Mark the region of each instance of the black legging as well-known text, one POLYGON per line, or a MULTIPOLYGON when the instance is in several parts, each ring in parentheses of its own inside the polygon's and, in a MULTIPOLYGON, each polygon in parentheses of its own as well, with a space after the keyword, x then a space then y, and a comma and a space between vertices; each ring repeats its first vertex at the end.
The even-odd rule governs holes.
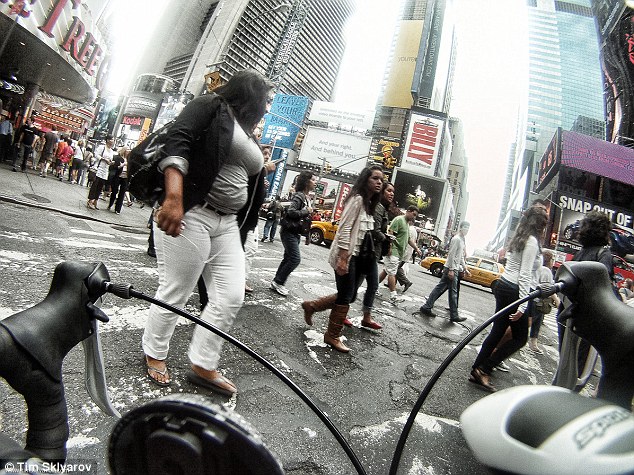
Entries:
POLYGON ((116 199, 115 212, 121 212, 124 200, 125 194, 128 188, 128 181, 127 177, 115 177, 112 181, 112 186, 110 198, 108 208, 111 208, 116 199))
POLYGON ((97 177, 96 177, 89 191, 88 198, 90 200, 96 200, 98 199, 100 195, 104 185, 107 181, 101 178, 97 177))
MULTIPOLYGON (((518 306, 513 306, 510 311, 496 320, 489 334, 482 344, 482 347, 473 365, 473 368, 479 368, 486 373, 490 374, 495 366, 513 354, 526 344, 528 336, 528 318, 529 314, 527 310, 518 321, 512 322, 509 318, 510 315, 516 313, 518 306), (512 338, 505 343, 494 352, 509 326, 511 326, 512 338)), ((519 298, 519 287, 515 284, 509 283, 504 279, 500 279, 495 289, 496 307, 496 312, 507 306, 519 298)))

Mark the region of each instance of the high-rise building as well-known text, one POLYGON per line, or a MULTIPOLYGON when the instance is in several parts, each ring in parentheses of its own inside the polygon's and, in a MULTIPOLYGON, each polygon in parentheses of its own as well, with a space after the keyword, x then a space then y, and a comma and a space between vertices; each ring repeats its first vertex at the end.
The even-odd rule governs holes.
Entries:
POLYGON ((420 180, 419 187, 425 194, 433 190, 442 189, 433 199, 440 205, 436 213, 420 213, 427 221, 422 225, 425 229, 434 233, 443 240, 450 238, 458 219, 464 219, 467 203, 466 182, 468 167, 462 144, 462 126, 456 119, 451 130, 449 115, 456 56, 456 38, 454 28, 452 0, 403 0, 383 85, 377 104, 373 133, 381 139, 404 144, 399 164, 395 170, 394 182, 398 185, 400 173, 409 175, 408 181, 420 180), (453 151, 455 144, 459 148, 453 151))
POLYGON ((353 11, 354 0, 228 0, 205 1, 176 0, 164 15, 153 45, 161 44, 156 55, 148 55, 138 72, 160 73, 171 77, 180 83, 180 89, 197 95, 203 92, 206 82, 227 81, 238 69, 253 68, 276 80, 278 90, 285 93, 306 96, 314 100, 330 100, 345 45, 343 34, 346 21, 353 11))
POLYGON ((494 247, 503 247, 514 231, 519 213, 531 202, 530 194, 537 187, 537 165, 559 127, 565 130, 571 130, 579 117, 583 116, 586 123, 593 121, 594 125, 603 121, 603 87, 599 57, 599 44, 589 0, 527 0, 528 36, 528 86, 527 103, 521 107, 527 112, 520 116, 518 124, 518 138, 514 146, 515 153, 511 156, 513 170, 508 204, 501 211, 504 217, 496 232, 494 247))

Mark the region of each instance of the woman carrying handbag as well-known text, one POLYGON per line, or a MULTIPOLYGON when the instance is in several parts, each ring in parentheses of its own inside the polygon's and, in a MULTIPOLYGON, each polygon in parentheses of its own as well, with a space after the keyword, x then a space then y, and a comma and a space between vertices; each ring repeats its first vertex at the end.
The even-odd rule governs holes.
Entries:
MULTIPOLYGON (((329 262, 335 271, 337 293, 312 301, 303 301, 304 317, 307 324, 312 325, 313 312, 331 309, 327 331, 324 335, 324 342, 338 351, 346 353, 351 351, 340 339, 345 320, 351 303, 355 301, 358 289, 365 277, 366 273, 377 272, 372 235, 375 223, 374 216, 375 208, 379 202, 383 185, 383 173, 381 167, 373 166, 362 171, 345 202, 344 208, 337 232, 330 251, 329 262)), ((368 323, 365 312, 362 326, 373 328, 371 317, 368 323)))

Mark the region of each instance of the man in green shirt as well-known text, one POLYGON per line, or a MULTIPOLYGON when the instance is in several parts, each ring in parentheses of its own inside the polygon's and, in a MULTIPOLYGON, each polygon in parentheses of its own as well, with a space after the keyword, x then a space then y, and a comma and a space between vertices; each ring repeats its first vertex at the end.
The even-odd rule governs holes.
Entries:
POLYGON ((415 206, 410 206, 407 210, 404 215, 398 216, 393 219, 388 230, 388 235, 393 236, 390 252, 384 258, 384 266, 388 279, 388 287, 391 293, 390 300, 394 304, 397 298, 396 287, 396 275, 399 265, 404 259, 406 249, 408 245, 412 245, 416 252, 420 252, 415 242, 410 242, 409 229, 410 223, 413 223, 418 215, 418 208, 415 206))

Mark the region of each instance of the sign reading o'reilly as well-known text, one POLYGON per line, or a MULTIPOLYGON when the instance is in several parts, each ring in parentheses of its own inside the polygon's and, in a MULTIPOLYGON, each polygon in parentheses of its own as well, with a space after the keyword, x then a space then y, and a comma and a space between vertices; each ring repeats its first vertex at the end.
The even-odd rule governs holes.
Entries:
POLYGON ((92 88, 100 88, 102 80, 107 68, 105 60, 107 53, 102 37, 94 22, 88 6, 91 2, 84 0, 19 1, 15 0, 0 0, 0 35, 12 35, 2 58, 3 63, 9 62, 22 71, 21 80, 39 84, 50 93, 59 94, 59 84, 40 84, 41 71, 37 71, 37 67, 48 67, 57 74, 46 73, 45 78, 50 78, 50 82, 65 80, 63 91, 71 90, 64 97, 80 94, 75 100, 82 100, 92 88), (33 64, 33 58, 45 55, 47 61, 33 64), (21 53, 13 48, 21 42, 27 46, 21 53), (68 65, 76 74, 76 78, 69 74, 68 65))

